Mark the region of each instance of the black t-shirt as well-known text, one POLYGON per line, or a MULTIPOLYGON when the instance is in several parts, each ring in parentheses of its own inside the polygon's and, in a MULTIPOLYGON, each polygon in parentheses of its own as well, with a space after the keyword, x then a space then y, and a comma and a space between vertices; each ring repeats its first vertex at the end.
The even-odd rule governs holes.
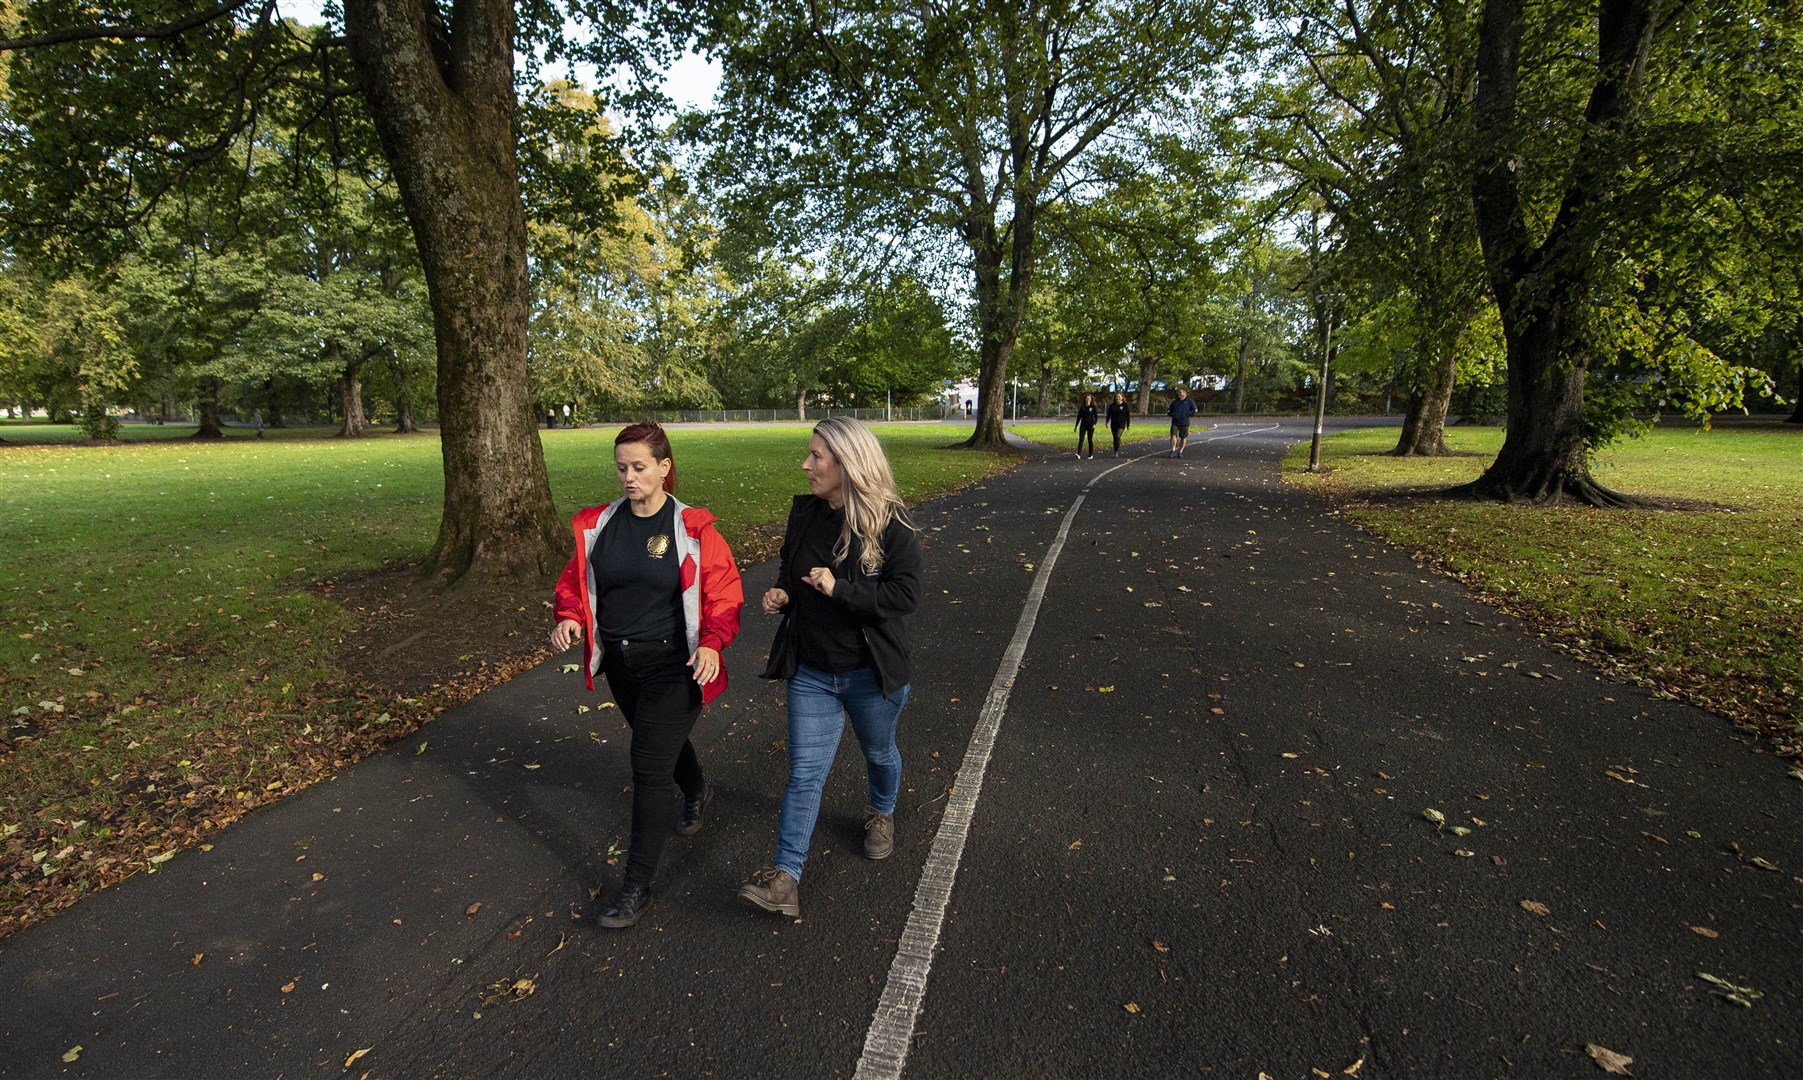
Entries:
POLYGON ((646 518, 636 517, 629 502, 615 510, 600 533, 591 551, 590 572, 598 596, 598 635, 605 640, 675 639, 684 635, 674 500, 666 498, 663 508, 646 518))
POLYGON ((824 512, 813 515, 808 527, 798 539, 790 566, 796 578, 796 587, 790 598, 794 608, 794 629, 798 660, 812 668, 836 674, 871 666, 872 662, 859 622, 840 602, 824 595, 802 579, 812 568, 823 566, 833 570, 836 578, 844 576, 842 568, 834 564, 833 553, 843 522, 843 511, 823 508, 824 512))

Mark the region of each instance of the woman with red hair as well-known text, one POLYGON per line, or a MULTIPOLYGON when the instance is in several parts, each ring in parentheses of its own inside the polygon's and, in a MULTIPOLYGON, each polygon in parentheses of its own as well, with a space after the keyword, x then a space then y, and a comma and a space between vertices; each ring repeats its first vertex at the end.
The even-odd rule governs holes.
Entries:
POLYGON ((582 641, 586 685, 593 690, 595 673, 601 672, 630 728, 633 804, 630 845, 623 883, 597 921, 612 929, 634 925, 647 906, 662 850, 671 831, 690 836, 700 830, 712 793, 689 737, 702 707, 727 686, 721 653, 738 632, 744 593, 733 556, 706 509, 685 506, 676 497, 676 472, 668 438, 659 424, 642 422, 623 429, 615 439, 615 466, 626 498, 578 512, 572 520, 576 548, 556 587, 552 646, 560 652, 582 641))

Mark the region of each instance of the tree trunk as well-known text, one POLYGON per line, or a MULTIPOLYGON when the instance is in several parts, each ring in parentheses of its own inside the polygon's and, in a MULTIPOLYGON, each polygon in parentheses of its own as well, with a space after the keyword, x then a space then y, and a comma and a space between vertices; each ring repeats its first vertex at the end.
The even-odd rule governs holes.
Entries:
POLYGON ((806 422, 806 402, 808 387, 803 386, 797 389, 796 402, 796 415, 798 421, 806 422))
POLYGON ((369 435, 369 424, 362 404, 362 386, 359 378, 353 374, 341 374, 337 381, 343 419, 337 437, 359 438, 369 435))
POLYGON ((1003 290, 1001 236, 996 227, 993 207, 971 213, 987 215, 966 220, 965 236, 973 257, 978 330, 980 335, 977 415, 973 435, 963 445, 972 449, 1003 450, 1009 449, 1004 430, 1007 368, 1015 348, 1031 282, 1034 247, 1034 206, 1017 189, 1009 252, 1010 278, 1003 290))
POLYGON ((1151 386, 1156 370, 1156 360, 1142 356, 1139 361, 1139 389, 1138 396, 1139 400, 1137 412, 1141 415, 1151 415, 1151 386))
POLYGON ((1503 501, 1576 502, 1605 507, 1645 504, 1604 488, 1590 476, 1588 433, 1584 412, 1584 344, 1574 314, 1587 300, 1599 255, 1588 218, 1608 195, 1614 167, 1604 141, 1620 131, 1636 107, 1663 0, 1600 0, 1596 73, 1586 108, 1584 129, 1567 166, 1558 212, 1538 245, 1532 241, 1518 170, 1517 99, 1525 0, 1486 0, 1479 40, 1475 121, 1477 156, 1472 185, 1476 223, 1507 346, 1507 435, 1497 458, 1480 478, 1455 492, 1503 501))
POLYGON ((441 8, 449 23, 426 19, 423 6, 395 0, 346 0, 346 24, 358 78, 400 189, 423 265, 434 317, 438 365, 437 388, 446 496, 440 530, 425 567, 446 584, 466 577, 544 578, 561 565, 569 542, 557 520, 527 387, 526 338, 528 311, 525 217, 518 176, 512 4, 506 0, 470 0, 441 8))
POLYGON ((1245 386, 1250 348, 1250 337, 1247 325, 1249 321, 1253 294, 1249 288, 1242 300, 1241 311, 1241 330, 1238 343, 1237 356, 1237 371, 1234 382, 1233 410, 1235 414, 1243 413, 1245 406, 1245 386))
POLYGON ((336 437, 349 438, 360 438, 369 435, 369 426, 362 400, 361 369, 366 361, 362 359, 352 360, 339 342, 329 342, 327 346, 328 357, 336 359, 340 370, 337 382, 342 421, 336 437))
POLYGON ((977 412, 972 436, 963 445, 973 448, 997 450, 1007 446, 1003 429, 1006 368, 1013 350, 1014 338, 1007 331, 1002 309, 1000 257, 995 245, 994 224, 972 230, 974 286, 979 334, 979 372, 977 382, 977 412))
POLYGON ((412 404, 410 395, 403 391, 395 399, 397 422, 394 434, 407 434, 418 433, 419 429, 414 418, 412 404))
POLYGON ((1570 315, 1565 305, 1555 300, 1522 317, 1508 333, 1507 432, 1500 454, 1479 479, 1454 491, 1490 499, 1536 503, 1577 502, 1602 507, 1644 505, 1643 501, 1611 491, 1595 482, 1589 471, 1582 413, 1585 369, 1557 361, 1567 342, 1563 323, 1570 315))
POLYGON ((1432 362, 1424 374, 1424 385, 1410 396, 1399 441, 1391 453, 1396 456, 1446 456, 1452 452, 1443 439, 1453 390, 1457 361, 1457 353, 1449 349, 1442 356, 1432 362))
POLYGON ((220 414, 219 396, 222 382, 217 376, 204 375, 197 380, 197 410, 199 414, 199 427, 191 438, 202 439, 225 438, 220 414))

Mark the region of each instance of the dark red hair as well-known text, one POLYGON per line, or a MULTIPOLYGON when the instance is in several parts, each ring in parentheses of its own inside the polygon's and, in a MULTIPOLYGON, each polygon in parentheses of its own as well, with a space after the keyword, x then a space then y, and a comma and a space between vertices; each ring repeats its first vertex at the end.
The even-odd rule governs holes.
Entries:
POLYGON ((655 460, 670 462, 671 467, 663 481, 663 489, 666 493, 675 494, 677 487, 677 473, 670 444, 664 429, 657 422, 642 422, 629 425, 619 432, 615 440, 615 447, 636 443, 645 444, 655 460))

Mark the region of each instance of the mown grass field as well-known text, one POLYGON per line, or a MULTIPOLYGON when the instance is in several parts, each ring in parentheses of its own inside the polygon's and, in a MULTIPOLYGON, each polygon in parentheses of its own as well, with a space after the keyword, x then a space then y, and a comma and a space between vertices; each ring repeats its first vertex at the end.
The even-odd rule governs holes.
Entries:
POLYGON ((1336 499, 1354 521, 1464 580, 1496 604, 1529 618, 1604 668, 1762 730, 1788 755, 1803 755, 1803 732, 1795 702, 1803 683, 1803 488, 1803 430, 1764 424, 1713 428, 1661 427, 1647 437, 1609 448, 1598 457, 1593 474, 1605 485, 1631 494, 1709 503, 1720 511, 1545 508, 1430 499, 1394 499, 1396 493, 1450 486, 1479 476, 1502 443, 1499 428, 1459 428, 1449 431, 1448 442, 1462 457, 1403 460, 1383 455, 1395 444, 1395 430, 1373 429, 1335 435, 1324 442, 1323 475, 1306 473, 1307 444, 1296 447, 1285 461, 1286 476, 1336 499))
MULTIPOLYGON (((345 576, 422 556, 434 538, 443 501, 437 437, 381 435, 353 442, 287 431, 264 440, 234 437, 205 443, 152 439, 113 446, 0 444, 0 935, 100 885, 147 868, 252 807, 279 797, 416 728, 446 702, 399 697, 347 682, 337 651, 356 620, 322 585, 345 576)), ((809 431, 802 425, 671 430, 684 501, 711 508, 736 551, 761 552, 780 528, 792 496, 806 488, 799 467, 809 431)), ((1008 465, 1005 456, 942 451, 957 432, 935 425, 878 425, 908 501, 956 488, 1008 465)), ((617 496, 610 428, 542 432, 555 503, 563 514, 617 496)))

